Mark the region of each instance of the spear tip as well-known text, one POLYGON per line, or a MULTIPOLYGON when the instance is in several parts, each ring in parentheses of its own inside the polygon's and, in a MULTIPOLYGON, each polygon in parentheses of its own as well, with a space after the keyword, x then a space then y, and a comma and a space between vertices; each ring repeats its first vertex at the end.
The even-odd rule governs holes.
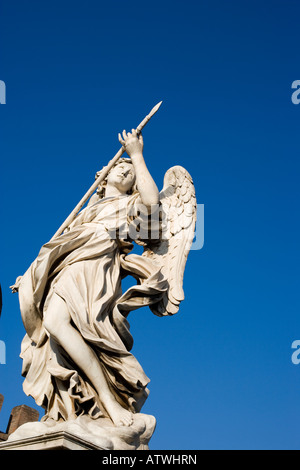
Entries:
POLYGON ((153 108, 152 112, 155 113, 157 112, 161 105, 163 101, 161 101, 153 108))

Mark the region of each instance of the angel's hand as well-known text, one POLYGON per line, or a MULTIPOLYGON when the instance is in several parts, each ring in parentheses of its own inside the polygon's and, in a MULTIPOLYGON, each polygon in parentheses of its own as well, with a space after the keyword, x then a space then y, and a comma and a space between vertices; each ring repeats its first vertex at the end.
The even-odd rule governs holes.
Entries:
POLYGON ((125 129, 122 133, 123 137, 122 139, 120 132, 118 136, 119 137, 119 141, 129 156, 129 157, 133 158, 137 155, 142 155, 143 151, 143 138, 140 132, 139 135, 136 130, 134 129, 133 128, 131 133, 126 133, 125 129))
POLYGON ((12 286, 10 286, 10 288, 12 292, 13 293, 17 293, 19 290, 20 284, 23 276, 18 276, 16 280, 14 285, 12 286))

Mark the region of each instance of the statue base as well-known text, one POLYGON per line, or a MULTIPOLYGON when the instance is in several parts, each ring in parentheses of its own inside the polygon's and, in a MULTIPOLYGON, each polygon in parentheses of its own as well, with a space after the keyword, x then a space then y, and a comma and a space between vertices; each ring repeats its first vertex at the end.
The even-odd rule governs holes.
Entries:
POLYGON ((105 450, 100 447, 95 445, 90 442, 84 440, 72 434, 63 431, 55 433, 52 434, 42 435, 30 438, 26 438, 0 444, 0 450, 61 450, 105 450))
POLYGON ((56 422, 52 420, 46 420, 45 422, 27 423, 20 427, 10 436, 8 440, 0 445, 0 450, 149 450, 148 444, 153 434, 156 424, 156 419, 152 416, 139 413, 134 415, 134 420, 132 426, 115 426, 108 418, 101 418, 94 420, 86 415, 81 416, 72 421, 60 422, 56 422))

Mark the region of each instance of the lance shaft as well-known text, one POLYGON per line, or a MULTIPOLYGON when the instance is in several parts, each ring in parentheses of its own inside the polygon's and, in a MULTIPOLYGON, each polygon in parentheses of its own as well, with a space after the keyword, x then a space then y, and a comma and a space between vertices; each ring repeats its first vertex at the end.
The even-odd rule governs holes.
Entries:
MULTIPOLYGON (((78 213, 82 208, 95 191, 99 185, 106 177, 111 169, 116 163, 126 150, 122 146, 116 154, 110 161, 107 166, 103 169, 98 177, 93 184, 80 201, 65 221, 50 240, 53 240, 59 236, 73 221, 78 213)), ((162 101, 157 104, 138 126, 136 129, 139 134, 145 126, 156 112, 157 112, 162 103, 162 101)))

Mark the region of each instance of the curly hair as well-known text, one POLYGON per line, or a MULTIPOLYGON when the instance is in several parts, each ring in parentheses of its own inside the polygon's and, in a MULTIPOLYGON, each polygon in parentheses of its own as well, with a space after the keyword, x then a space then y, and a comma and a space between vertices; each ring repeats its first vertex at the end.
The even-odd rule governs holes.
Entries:
MULTIPOLYGON (((105 191, 107 183, 107 180, 108 174, 105 179, 101 182, 97 189, 96 194, 98 195, 99 199, 101 199, 106 196, 105 195, 105 191)), ((131 159, 122 157, 124 158, 119 159, 111 169, 110 171, 121 163, 125 162, 130 164, 133 165, 131 159)), ((137 187, 135 182, 132 187, 132 188, 126 193, 130 195, 135 193, 136 191, 137 193, 137 187)), ((101 170, 96 173, 95 178, 96 179, 98 178, 101 173, 106 167, 104 166, 101 170)))

